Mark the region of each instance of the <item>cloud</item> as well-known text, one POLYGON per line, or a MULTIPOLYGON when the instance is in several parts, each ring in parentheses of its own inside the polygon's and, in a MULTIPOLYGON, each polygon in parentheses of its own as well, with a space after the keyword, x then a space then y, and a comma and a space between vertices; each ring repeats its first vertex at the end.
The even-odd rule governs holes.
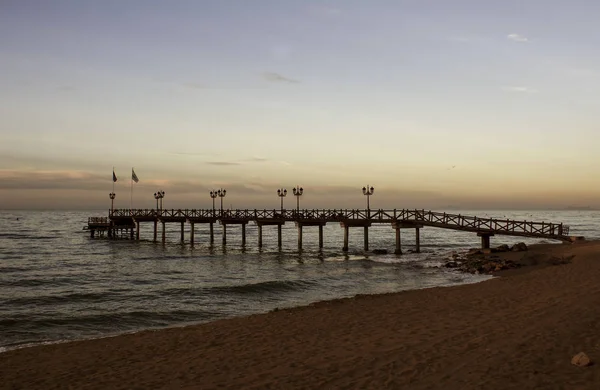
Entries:
POLYGON ((526 43, 524 42, 529 42, 529 40, 528 38, 518 34, 514 33, 507 35, 507 38, 510 40, 517 42, 526 43))
POLYGON ((257 157, 253 157, 246 160, 244 161, 251 162, 256 162, 260 163, 261 162, 265 162, 270 161, 266 158, 257 157))
POLYGON ((273 72, 264 72, 263 77, 268 81, 274 82, 293 83, 299 83, 299 81, 289 78, 286 77, 280 74, 273 72))
POLYGON ((205 163, 209 165, 220 166, 233 166, 242 165, 238 162, 234 162, 220 161, 210 161, 205 163))
POLYGON ((532 88, 523 86, 509 86, 505 87, 501 87, 503 88, 501 89, 507 92, 528 93, 537 93, 538 91, 532 88))
POLYGON ((197 152, 167 152, 167 154, 175 155, 188 156, 216 156, 216 154, 215 153, 197 152))
POLYGON ((42 189, 46 190, 59 189, 81 189, 81 188, 98 190, 107 188, 107 183, 111 182, 110 175, 102 175, 79 171, 66 171, 62 170, 52 171, 32 171, 10 170, 0 170, 0 189, 42 189))
POLYGON ((269 162, 270 160, 266 158, 258 157, 250 157, 252 158, 243 159, 236 161, 212 161, 206 162, 206 164, 218 166, 232 166, 241 165, 245 163, 262 163, 269 162))

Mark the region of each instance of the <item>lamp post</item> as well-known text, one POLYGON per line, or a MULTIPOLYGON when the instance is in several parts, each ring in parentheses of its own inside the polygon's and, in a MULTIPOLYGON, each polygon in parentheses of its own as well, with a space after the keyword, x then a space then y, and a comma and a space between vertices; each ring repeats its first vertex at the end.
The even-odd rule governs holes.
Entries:
POLYGON ((370 203, 369 199, 372 194, 373 196, 374 188, 371 186, 370 188, 368 184, 367 186, 362 188, 363 195, 364 194, 367 198, 367 211, 371 210, 370 209, 370 203))
POLYGON ((297 212, 299 215, 299 200, 303 193, 303 188, 298 186, 297 185, 294 189, 293 187, 293 193, 295 197, 296 195, 297 201, 297 212))
POLYGON ((215 214, 215 199, 218 195, 216 190, 211 190, 210 193, 210 197, 212 198, 212 202, 213 218, 215 214))
POLYGON ((160 194, 158 193, 154 193, 154 197, 156 201, 156 209, 158 212, 159 208, 159 204, 160 194))
POLYGON ((163 199, 165 195, 165 192, 161 190, 160 190, 155 193, 154 194, 154 198, 156 199, 157 203, 157 210, 161 211, 162 213, 163 205, 163 199), (159 201, 160 199, 160 203, 159 205, 159 201))
POLYGON ((114 200, 116 196, 117 195, 113 192, 112 191, 109 195, 109 196, 111 200, 111 213, 113 212, 114 208, 114 200))
POLYGON ((283 214, 283 199, 287 194, 287 190, 283 188, 277 190, 277 193, 281 200, 281 211, 283 214))
POLYGON ((223 212, 223 199, 226 195, 226 190, 221 188, 222 189, 217 190, 217 194, 220 198, 220 209, 221 215, 223 212))

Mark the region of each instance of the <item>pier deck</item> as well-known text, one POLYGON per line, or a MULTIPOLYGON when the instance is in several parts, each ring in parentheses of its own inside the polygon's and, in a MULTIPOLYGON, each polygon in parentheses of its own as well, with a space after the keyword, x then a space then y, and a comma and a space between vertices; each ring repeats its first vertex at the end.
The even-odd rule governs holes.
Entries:
POLYGON ((119 229, 131 229, 129 235, 133 238, 134 232, 139 240, 139 224, 145 222, 154 222, 154 240, 157 240, 157 223, 162 223, 162 240, 165 241, 165 223, 181 223, 181 241, 184 241, 184 223, 190 223, 192 227, 190 241, 194 244, 193 225, 199 223, 210 224, 210 238, 213 243, 213 224, 220 223, 223 229, 223 243, 226 244, 226 226, 232 224, 242 225, 242 243, 245 245, 245 225, 252 222, 259 226, 259 246, 262 246, 262 226, 274 225, 278 226, 279 246, 281 246, 281 226, 287 222, 294 222, 298 230, 298 238, 299 250, 302 245, 302 227, 307 226, 319 226, 319 243, 322 248, 322 228, 328 223, 339 223, 344 230, 344 250, 348 250, 348 228, 353 227, 363 227, 365 236, 365 250, 368 250, 368 228, 374 224, 389 224, 396 232, 396 252, 401 253, 400 229, 417 229, 417 252, 419 248, 419 228, 432 227, 476 233, 481 239, 483 248, 489 248, 491 236, 501 235, 540 238, 552 240, 570 241, 569 227, 561 223, 522 221, 507 219, 487 218, 413 209, 374 210, 356 209, 313 209, 253 210, 245 209, 225 210, 203 209, 115 209, 109 211, 109 217, 91 217, 88 222, 88 227, 93 238, 95 232, 108 232, 108 237, 114 237, 110 230, 119 229))

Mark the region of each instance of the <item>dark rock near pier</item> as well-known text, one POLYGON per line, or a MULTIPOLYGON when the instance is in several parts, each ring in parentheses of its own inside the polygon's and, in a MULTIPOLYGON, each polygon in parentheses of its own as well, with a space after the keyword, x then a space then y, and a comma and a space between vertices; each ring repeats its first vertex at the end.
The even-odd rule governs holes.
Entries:
POLYGON ((528 250, 528 248, 526 244, 522 242, 516 244, 514 244, 510 250, 513 252, 517 252, 526 251, 528 250))
POLYGON ((510 247, 506 244, 499 245, 501 246, 496 247, 494 252, 506 252, 510 251, 510 247))

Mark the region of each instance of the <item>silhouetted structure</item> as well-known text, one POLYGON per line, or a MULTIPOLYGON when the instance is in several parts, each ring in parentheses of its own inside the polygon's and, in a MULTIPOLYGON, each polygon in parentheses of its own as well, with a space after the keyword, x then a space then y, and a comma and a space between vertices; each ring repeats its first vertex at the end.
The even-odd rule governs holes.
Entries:
POLYGON ((174 209, 169 210, 153 209, 115 209, 110 211, 108 217, 89 217, 88 226, 92 239, 97 234, 103 237, 105 232, 109 238, 125 237, 140 240, 140 223, 150 222, 154 224, 154 235, 153 240, 157 242, 158 224, 162 225, 162 242, 165 243, 166 223, 179 223, 181 231, 181 242, 185 241, 184 232, 185 223, 190 223, 190 243, 194 246, 194 226, 199 223, 210 225, 210 244, 214 243, 214 224, 218 222, 222 225, 222 243, 226 245, 228 225, 240 225, 242 229, 242 245, 246 245, 246 225, 253 221, 258 227, 258 246, 262 247, 262 226, 278 226, 278 246, 282 246, 282 226, 287 222, 294 222, 298 230, 298 249, 302 250, 302 227, 315 226, 319 227, 319 248, 323 248, 323 226, 332 222, 339 223, 344 230, 343 250, 347 252, 349 245, 349 227, 360 227, 364 228, 364 249, 368 252, 368 228, 373 224, 389 224, 396 232, 396 253, 401 254, 401 229, 416 229, 416 251, 420 252, 420 229, 426 226, 472 232, 481 237, 482 248, 490 248, 490 237, 497 235, 519 236, 569 241, 569 227, 559 223, 552 223, 475 217, 421 210, 398 209, 390 210, 338 210, 334 209, 292 210, 256 210, 174 209))

